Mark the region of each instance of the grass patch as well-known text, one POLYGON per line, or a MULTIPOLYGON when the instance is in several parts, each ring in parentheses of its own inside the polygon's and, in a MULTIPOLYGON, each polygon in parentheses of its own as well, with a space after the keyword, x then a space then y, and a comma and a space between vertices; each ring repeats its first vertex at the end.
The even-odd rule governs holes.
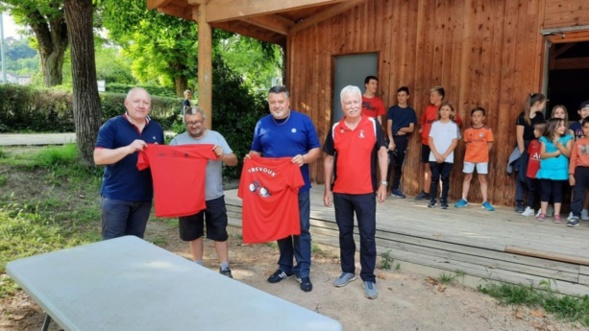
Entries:
MULTIPOLYGON (((389 250, 380 254, 380 268, 386 270, 390 270, 392 267, 394 263, 394 260, 392 256, 391 255, 391 251, 389 250)), ((396 266, 399 267, 399 265, 396 266)))
POLYGON ((448 285, 454 283, 457 279, 458 278, 463 278, 465 275, 465 273, 461 271, 457 270, 454 274, 449 274, 443 273, 438 277, 438 281, 443 284, 448 285))
POLYGON ((5 267, 10 261, 30 256, 93 242, 100 240, 100 212, 98 195, 101 169, 94 167, 89 168, 79 165, 77 148, 74 144, 60 147, 40 148, 5 148, 1 150, 0 164, 3 168, 3 175, 6 179, 0 191, 0 263, 0 298, 15 293, 18 287, 5 273, 5 267))
POLYGON ((495 298, 502 304, 515 305, 523 305, 531 307, 541 307, 549 313, 554 314, 557 318, 573 322, 580 322, 584 327, 589 327, 589 295, 578 296, 560 295, 551 290, 550 281, 542 281, 537 287, 532 284, 527 286, 521 285, 502 283, 494 283, 490 282, 483 286, 479 286, 479 291, 495 298))
POLYGON ((0 186, 2 186, 6 185, 7 179, 7 175, 3 174, 0 174, 0 186))

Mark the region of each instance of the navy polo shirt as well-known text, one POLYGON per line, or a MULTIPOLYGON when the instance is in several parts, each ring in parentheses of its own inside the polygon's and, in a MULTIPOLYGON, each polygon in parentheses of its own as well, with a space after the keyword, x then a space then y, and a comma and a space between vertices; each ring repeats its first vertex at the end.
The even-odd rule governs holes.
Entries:
MULTIPOLYGON (((136 166, 138 156, 138 152, 135 153, 128 155, 114 164, 106 165, 104 171, 103 179, 100 192, 101 196, 111 199, 129 201, 144 201, 153 199, 153 188, 150 169, 139 171, 136 166)), ((102 125, 98 133, 96 148, 101 148, 114 149, 131 144, 134 140, 139 139, 144 141, 149 144, 153 143, 164 144, 164 136, 162 127, 156 122, 149 120, 141 133, 138 128, 128 121, 125 115, 121 115, 110 119, 102 125)))

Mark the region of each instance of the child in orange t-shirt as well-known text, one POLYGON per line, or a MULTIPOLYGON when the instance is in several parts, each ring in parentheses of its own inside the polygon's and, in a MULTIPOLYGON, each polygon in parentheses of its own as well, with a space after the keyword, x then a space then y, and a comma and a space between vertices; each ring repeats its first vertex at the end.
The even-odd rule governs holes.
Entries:
POLYGON ((470 187, 470 183, 472 179, 475 168, 477 172, 481 190, 481 194, 483 199, 482 207, 490 211, 494 211, 494 208, 488 200, 487 191, 487 180, 489 157, 489 153, 492 148, 493 140, 493 134, 491 129, 484 126, 485 113, 485 109, 481 107, 476 107, 471 112, 471 118, 472 126, 464 131, 464 141, 466 145, 466 149, 463 167, 464 178, 463 182, 462 199, 457 202, 454 206, 458 208, 466 207, 468 204, 467 198, 470 187))
POLYGON ((586 191, 589 187, 589 116, 582 120, 582 129, 585 136, 575 141, 572 148, 569 166, 569 183, 573 188, 573 198, 571 208, 574 216, 568 221, 567 226, 574 227, 578 226, 584 199, 586 191))

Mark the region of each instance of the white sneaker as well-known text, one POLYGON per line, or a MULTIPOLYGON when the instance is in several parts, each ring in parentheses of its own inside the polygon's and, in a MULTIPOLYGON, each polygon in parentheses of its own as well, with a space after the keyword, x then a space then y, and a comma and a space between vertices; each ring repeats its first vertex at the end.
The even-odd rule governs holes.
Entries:
POLYGON ((570 221, 573 217, 573 212, 571 211, 568 216, 567 219, 567 221, 570 221))
POLYGON ((528 206, 527 206, 525 210, 520 214, 523 216, 529 217, 530 216, 534 216, 535 212, 534 209, 533 209, 528 206))
POLYGON ((589 211, 587 209, 583 209, 581 213, 581 220, 585 221, 589 221, 589 211))

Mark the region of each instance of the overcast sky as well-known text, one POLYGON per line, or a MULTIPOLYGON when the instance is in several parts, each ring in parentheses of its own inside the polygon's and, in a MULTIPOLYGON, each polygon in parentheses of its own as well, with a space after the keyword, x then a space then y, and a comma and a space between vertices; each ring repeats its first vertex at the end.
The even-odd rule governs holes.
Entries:
POLYGON ((12 37, 16 37, 18 34, 17 30, 18 28, 15 24, 11 16, 6 12, 5 12, 1 15, 3 15, 3 19, 4 35, 5 38, 12 37))

